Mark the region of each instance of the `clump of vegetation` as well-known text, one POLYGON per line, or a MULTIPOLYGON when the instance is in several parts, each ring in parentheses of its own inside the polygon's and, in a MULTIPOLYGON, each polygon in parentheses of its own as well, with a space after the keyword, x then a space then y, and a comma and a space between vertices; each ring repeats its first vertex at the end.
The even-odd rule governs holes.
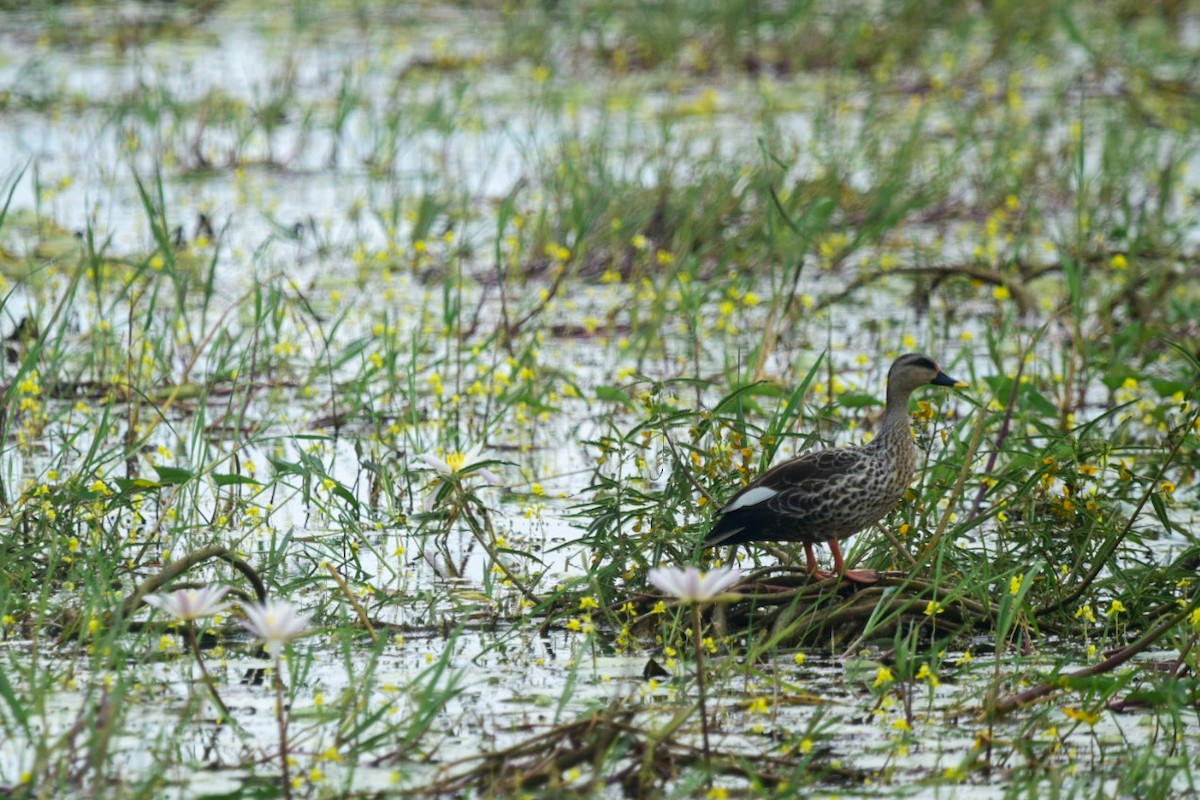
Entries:
POLYGON ((1200 598, 1195 580, 1200 361, 1195 241, 1193 11, 1179 5, 900 4, 873 11, 832 5, 527 3, 434 10, 373 3, 259 8, 236 1, 191 6, 72 3, 13 13, 12 77, 0 94, 14 167, 0 177, 0 638, 0 786, 11 795, 147 796, 202 780, 291 796, 406 794, 805 794, 887 784, 896 792, 1004 780, 1010 793, 1163 796, 1192 790, 1200 598), (886 365, 912 349, 932 353, 973 388, 912 405, 922 467, 900 509, 851 541, 847 558, 885 573, 871 588, 808 580, 788 545, 701 552, 714 508, 760 471, 797 452, 871 437, 886 365), (681 592, 685 566, 741 578, 709 596, 681 592))

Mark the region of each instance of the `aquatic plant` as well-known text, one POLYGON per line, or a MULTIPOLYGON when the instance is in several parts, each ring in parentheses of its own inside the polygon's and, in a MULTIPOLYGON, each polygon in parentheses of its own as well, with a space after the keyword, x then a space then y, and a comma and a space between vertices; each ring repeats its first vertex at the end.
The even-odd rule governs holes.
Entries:
POLYGON ((0 179, 0 793, 128 797, 254 791, 279 779, 275 756, 247 754, 246 739, 273 741, 282 719, 287 790, 297 795, 698 795, 997 791, 1012 795, 1171 797, 1195 792, 1197 423, 1199 416, 1194 9, 1186 4, 882 4, 870 14, 829 3, 511 3, 397 7, 392 4, 128 4, 120 14, 88 1, 6 10, 8 84, 0 87, 0 138, 13 164, 0 179), (701 552, 716 505, 773 464, 823 448, 867 443, 878 433, 885 363, 909 350, 937 353, 972 392, 923 396, 908 409, 918 448, 916 477, 899 509, 855 539, 846 559, 882 574, 873 588, 819 586, 801 573, 796 546, 701 552), (230 613, 180 622, 203 598, 177 592, 220 585, 242 604, 272 596, 302 600, 320 634, 297 647, 269 640, 274 693, 257 690, 262 657, 230 613), (674 564, 696 564, 694 599, 704 570, 738 568, 737 597, 673 604, 649 577, 674 564), (703 667, 704 727, 728 734, 699 742, 690 661, 703 667), (275 701, 277 713, 202 715, 210 696, 234 710, 275 701))
POLYGON ((229 607, 223 600, 230 587, 203 586, 198 588, 182 588, 169 593, 147 595, 142 598, 144 602, 184 622, 190 649, 202 673, 205 684, 221 712, 223 720, 230 717, 229 711, 219 694, 215 683, 207 670, 199 644, 194 624, 196 620, 221 614, 229 607))
POLYGON ((652 569, 646 579, 661 591, 690 607, 692 629, 703 746, 706 760, 710 757, 710 748, 704 664, 704 640, 701 619, 702 605, 737 596, 730 591, 744 578, 739 570, 728 568, 719 568, 703 573, 695 567, 673 567, 652 569))
POLYGON ((284 797, 292 798, 292 781, 290 775, 288 735, 288 716, 285 710, 282 671, 282 657, 284 649, 292 640, 308 632, 311 627, 309 615, 300 612, 296 606, 285 600, 277 599, 268 599, 260 604, 249 604, 241 606, 247 618, 241 625, 263 640, 263 647, 274 663, 275 716, 278 724, 279 744, 279 757, 284 797))

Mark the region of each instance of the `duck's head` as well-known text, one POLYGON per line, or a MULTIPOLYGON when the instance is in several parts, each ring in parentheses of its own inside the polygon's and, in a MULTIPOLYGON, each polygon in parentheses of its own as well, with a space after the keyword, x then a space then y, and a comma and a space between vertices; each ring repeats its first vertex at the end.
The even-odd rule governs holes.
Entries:
POLYGON ((921 386, 929 384, 959 388, 965 388, 968 384, 951 377, 944 373, 936 362, 926 355, 911 353, 898 357, 890 368, 888 376, 888 391, 900 391, 907 394, 921 386))

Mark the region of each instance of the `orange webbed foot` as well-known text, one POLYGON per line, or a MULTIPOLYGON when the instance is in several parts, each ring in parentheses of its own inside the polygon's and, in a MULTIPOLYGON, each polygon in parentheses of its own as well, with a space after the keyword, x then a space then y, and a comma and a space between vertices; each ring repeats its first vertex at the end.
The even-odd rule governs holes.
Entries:
POLYGON ((879 582, 880 576, 876 570, 868 569, 854 569, 852 570, 846 570, 842 575, 843 578, 852 582, 865 585, 869 585, 879 582))

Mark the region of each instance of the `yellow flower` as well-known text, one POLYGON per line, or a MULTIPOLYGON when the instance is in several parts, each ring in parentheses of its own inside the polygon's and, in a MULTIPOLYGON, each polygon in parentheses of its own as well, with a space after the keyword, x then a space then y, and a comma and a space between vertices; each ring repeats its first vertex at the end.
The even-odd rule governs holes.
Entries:
POLYGON ((1020 576, 1015 575, 1011 577, 1009 589, 1010 595, 1017 595, 1021 588, 1023 578, 1020 576))
POLYGON ((1118 614, 1127 610, 1121 600, 1113 598, 1107 612, 1108 617, 1118 614))
POLYGON ((939 601, 932 600, 927 603, 923 613, 928 616, 935 616, 933 615, 944 613, 945 609, 939 601))
POLYGON ((1075 611, 1075 618, 1084 618, 1087 622, 1092 623, 1096 622, 1096 617, 1090 604, 1085 604, 1075 611))
POLYGON ((1127 269, 1128 265, 1127 257, 1123 254, 1117 253, 1110 259, 1110 265, 1115 269, 1127 269))
POLYGON ((994 288, 992 293, 995 300, 1002 301, 1007 300, 1011 297, 1011 293, 1008 287, 1003 285, 999 285, 994 288))
POLYGON ((875 679, 872 685, 875 688, 879 688, 891 683, 895 680, 894 674, 888 667, 880 665, 877 670, 875 679))
POLYGON ((932 688, 940 687, 940 682, 935 672, 930 668, 928 663, 923 663, 915 677, 919 680, 927 680, 932 688))
POLYGON ((897 730, 904 732, 911 732, 913 727, 903 718, 899 718, 893 722, 892 727, 897 730))
MULTIPOLYGON (((800 665, 804 664, 806 660, 806 655, 802 652, 797 652, 794 657, 795 664, 800 665)), ((1200 609, 1198 609, 1198 613, 1200 613, 1200 609)))
POLYGON ((583 609, 599 608, 599 603, 593 596, 584 596, 580 602, 580 608, 583 609))
POLYGON ((1074 720, 1083 722, 1089 726, 1093 726, 1099 721, 1100 717, 1099 713, 1093 712, 1089 712, 1080 708, 1066 707, 1061 710, 1069 717, 1074 720))
POLYGON ((770 706, 766 698, 760 696, 752 700, 747 706, 747 711, 750 713, 767 714, 770 712, 770 706))

